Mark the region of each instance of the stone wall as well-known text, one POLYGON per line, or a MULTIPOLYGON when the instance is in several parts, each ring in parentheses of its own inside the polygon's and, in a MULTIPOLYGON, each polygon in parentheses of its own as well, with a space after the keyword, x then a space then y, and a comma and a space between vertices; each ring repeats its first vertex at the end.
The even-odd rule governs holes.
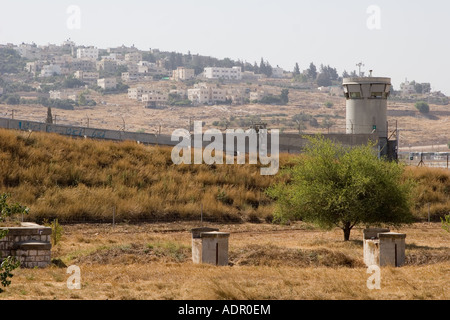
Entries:
POLYGON ((37 225, 24 223, 21 227, 0 228, 0 230, 9 230, 7 236, 1 239, 0 240, 0 260, 9 256, 16 257, 18 261, 20 261, 22 268, 36 268, 34 267, 45 268, 51 264, 51 228, 37 225))

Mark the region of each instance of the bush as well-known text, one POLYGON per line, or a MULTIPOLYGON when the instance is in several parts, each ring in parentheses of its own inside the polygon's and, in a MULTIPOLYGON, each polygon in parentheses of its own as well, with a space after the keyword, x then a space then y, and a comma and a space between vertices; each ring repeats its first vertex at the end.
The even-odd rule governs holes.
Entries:
POLYGON ((49 223, 48 224, 47 220, 44 221, 44 225, 48 227, 51 227, 52 231, 51 237, 52 245, 55 246, 59 243, 62 237, 63 230, 57 219, 56 218, 53 222, 49 223))
POLYGON ((448 232, 450 232, 450 215, 446 215, 444 220, 441 217, 442 224, 442 228, 448 232))
MULTIPOLYGON (((16 204, 11 205, 7 203, 7 199, 9 198, 9 194, 2 194, 0 197, 0 221, 4 221, 8 218, 14 215, 22 213, 28 213, 28 208, 27 208, 16 203, 16 204)), ((0 268, 0 281, 3 287, 9 286, 12 282, 8 279, 13 277, 12 271, 20 266, 20 262, 16 261, 14 257, 7 257, 1 261, 0 268)), ((8 231, 0 231, 0 240, 7 235, 8 231)), ((4 291, 0 287, 0 293, 4 291)), ((2 259, 1 255, 0 259, 2 259)))
POLYGON ((430 111, 429 105, 425 102, 421 101, 422 102, 417 102, 415 105, 416 109, 420 111, 419 112, 424 114, 428 114, 430 111))

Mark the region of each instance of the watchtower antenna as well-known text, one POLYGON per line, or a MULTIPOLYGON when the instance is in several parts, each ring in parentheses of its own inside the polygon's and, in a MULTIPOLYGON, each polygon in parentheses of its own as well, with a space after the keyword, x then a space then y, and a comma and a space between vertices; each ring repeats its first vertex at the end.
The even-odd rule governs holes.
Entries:
POLYGON ((361 72, 361 68, 366 65, 363 64, 363 62, 359 62, 359 63, 355 65, 359 68, 359 77, 363 77, 363 73, 361 72))

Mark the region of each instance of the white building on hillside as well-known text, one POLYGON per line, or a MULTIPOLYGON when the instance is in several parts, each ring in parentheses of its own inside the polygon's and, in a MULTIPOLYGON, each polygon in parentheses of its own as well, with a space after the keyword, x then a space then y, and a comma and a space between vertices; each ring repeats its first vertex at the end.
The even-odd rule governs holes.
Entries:
POLYGON ((80 59, 84 59, 97 60, 99 55, 99 51, 98 48, 91 47, 89 48, 81 48, 77 49, 77 58, 80 59))
POLYGON ((405 82, 400 84, 400 90, 402 95, 408 95, 415 94, 416 92, 415 86, 409 82, 406 78, 405 82))
POLYGON ((106 90, 111 89, 115 89, 117 86, 117 82, 116 78, 104 78, 102 79, 98 79, 97 81, 97 85, 103 89, 106 90))
POLYGON ((204 69, 204 73, 203 74, 206 79, 215 79, 234 80, 241 80, 242 78, 242 72, 241 67, 225 68, 213 67, 209 67, 204 69))
POLYGON ((175 70, 173 70, 173 74, 172 77, 174 81, 183 81, 190 80, 195 78, 195 70, 193 69, 188 69, 183 67, 179 67, 175 70))
POLYGON ((225 102, 227 99, 227 90, 225 89, 219 88, 215 85, 204 83, 200 83, 195 85, 193 89, 188 89, 188 99, 192 101, 195 105, 206 104, 212 104, 218 102, 225 102))
POLYGON ((59 65, 49 64, 51 65, 44 65, 42 68, 41 72, 40 77, 51 77, 55 75, 61 75, 61 66, 59 65))

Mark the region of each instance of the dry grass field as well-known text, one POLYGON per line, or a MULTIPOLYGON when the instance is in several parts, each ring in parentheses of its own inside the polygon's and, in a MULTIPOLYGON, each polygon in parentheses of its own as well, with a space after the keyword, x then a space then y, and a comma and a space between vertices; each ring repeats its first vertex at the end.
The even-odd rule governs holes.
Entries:
POLYGON ((11 285, 0 295, 0 299, 15 300, 31 299, 62 300, 84 299, 95 300, 230 300, 326 300, 331 299, 348 300, 371 299, 404 300, 439 299, 446 300, 450 298, 450 235, 440 228, 440 224, 417 224, 398 230, 407 234, 407 265, 401 268, 381 268, 381 290, 369 290, 366 285, 369 275, 362 261, 362 229, 354 229, 350 242, 342 242, 342 230, 321 231, 301 223, 284 226, 265 224, 209 225, 231 233, 230 242, 230 267, 218 267, 193 264, 191 260, 191 228, 199 226, 195 223, 167 223, 163 224, 117 225, 77 225, 65 226, 62 240, 52 251, 52 259, 60 259, 66 266, 77 265, 81 270, 81 290, 68 290, 67 285, 67 267, 55 265, 43 270, 15 269, 11 285))

